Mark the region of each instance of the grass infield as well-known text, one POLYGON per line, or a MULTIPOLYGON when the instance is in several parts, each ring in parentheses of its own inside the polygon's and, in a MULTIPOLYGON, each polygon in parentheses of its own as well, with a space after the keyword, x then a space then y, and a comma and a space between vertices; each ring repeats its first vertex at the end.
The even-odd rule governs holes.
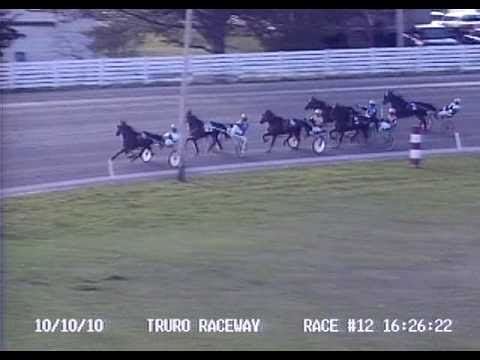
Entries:
POLYGON ((478 320, 480 291, 480 158, 476 156, 428 158, 423 169, 411 169, 405 161, 390 161, 203 177, 186 184, 159 182, 94 188, 4 200, 4 237, 6 241, 6 345, 9 350, 43 349, 93 350, 266 349, 472 349, 479 350, 480 324, 478 320), (247 318, 260 317, 263 322, 262 334, 148 334, 145 318, 166 318, 247 318), (105 318, 106 328, 102 334, 34 333, 34 321, 38 318, 105 318), (370 318, 375 320, 375 333, 303 334, 302 319, 315 318, 338 318, 344 330, 346 318, 370 318), (399 320, 449 318, 453 320, 452 333, 383 333, 382 319, 399 320))

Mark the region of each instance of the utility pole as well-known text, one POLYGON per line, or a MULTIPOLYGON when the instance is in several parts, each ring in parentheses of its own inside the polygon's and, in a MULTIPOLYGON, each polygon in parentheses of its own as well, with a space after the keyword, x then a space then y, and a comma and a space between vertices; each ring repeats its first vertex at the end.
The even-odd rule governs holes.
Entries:
POLYGON ((180 93, 179 115, 178 124, 179 122, 180 140, 179 152, 180 160, 177 177, 178 181, 185 182, 186 180, 186 160, 185 162, 186 146, 187 130, 185 114, 187 95, 188 78, 190 71, 190 48, 192 25, 192 21, 193 9, 187 9, 185 18, 184 41, 184 65, 181 82, 180 93))
POLYGON ((402 9, 396 9, 396 34, 397 42, 396 40, 397 47, 403 47, 404 45, 404 39, 403 35, 404 31, 404 10, 402 9))

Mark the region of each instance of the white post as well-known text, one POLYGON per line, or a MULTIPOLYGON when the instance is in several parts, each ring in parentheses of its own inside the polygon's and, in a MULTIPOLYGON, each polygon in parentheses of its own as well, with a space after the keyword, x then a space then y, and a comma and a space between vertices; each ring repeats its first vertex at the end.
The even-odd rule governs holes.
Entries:
POLYGON ((59 87, 59 78, 58 74, 57 61, 53 61, 51 64, 52 68, 54 83, 54 87, 59 87))
POLYGON ((114 177, 115 176, 113 167, 113 163, 111 159, 109 159, 108 162, 108 169, 109 175, 110 177, 114 177))
POLYGON ((185 152, 187 133, 187 129, 185 116, 185 112, 187 93, 187 76, 189 75, 190 61, 190 47, 192 24, 193 9, 187 9, 186 11, 184 37, 184 65, 181 83, 180 92, 179 117, 178 122, 179 122, 180 140, 179 149, 180 163, 179 165, 177 179, 182 182, 186 181, 186 169, 185 152))
POLYGON ((456 146, 457 150, 462 150, 462 146, 460 137, 459 132, 455 132, 455 136, 456 146))
POLYGON ((102 58, 98 60, 98 81, 100 86, 104 85, 105 84, 104 75, 104 66, 105 60, 102 58))
POLYGON ((147 84, 149 83, 149 71, 148 73, 149 62, 147 58, 145 57, 143 57, 143 73, 144 83, 147 84))
POLYGON ((403 47, 404 45, 404 40, 403 36, 404 30, 404 10, 402 9, 396 9, 396 29, 397 47, 403 47))

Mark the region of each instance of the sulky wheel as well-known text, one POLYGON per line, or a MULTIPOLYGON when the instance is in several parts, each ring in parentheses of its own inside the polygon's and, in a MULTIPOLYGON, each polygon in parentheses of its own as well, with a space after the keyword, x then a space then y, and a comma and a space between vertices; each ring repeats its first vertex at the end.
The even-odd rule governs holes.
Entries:
POLYGON ((179 167, 181 158, 179 153, 175 150, 174 150, 169 154, 168 158, 168 162, 169 166, 173 168, 177 168, 179 167))
POLYGON ((326 147, 326 142, 324 137, 323 136, 319 136, 315 138, 312 144, 312 149, 315 154, 319 155, 325 151, 326 147))
POLYGON ((153 153, 150 148, 145 148, 142 152, 141 157, 143 161, 143 162, 147 163, 148 162, 152 159, 153 155, 153 153))
POLYGON ((297 150, 299 146, 299 142, 297 138, 293 136, 288 139, 287 143, 290 148, 294 150, 297 150))

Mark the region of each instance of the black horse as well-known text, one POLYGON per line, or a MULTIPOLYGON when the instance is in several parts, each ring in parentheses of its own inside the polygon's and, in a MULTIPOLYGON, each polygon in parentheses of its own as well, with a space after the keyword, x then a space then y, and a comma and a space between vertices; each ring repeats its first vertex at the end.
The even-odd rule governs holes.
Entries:
POLYGON ((266 132, 262 136, 263 142, 267 142, 266 137, 270 136, 272 139, 270 146, 267 152, 271 152, 277 137, 281 135, 288 135, 288 137, 284 140, 283 145, 284 145, 291 139, 289 138, 295 137, 298 145, 294 148, 297 150, 300 144, 301 130, 305 128, 307 136, 311 130, 311 126, 305 120, 297 119, 288 119, 280 117, 275 115, 272 111, 268 110, 261 116, 260 124, 268 123, 268 127, 266 132))
POLYGON ((338 140, 338 146, 341 143, 346 132, 355 131, 354 135, 351 138, 352 143, 361 131, 363 133, 366 141, 368 140, 368 134, 372 123, 374 124, 376 129, 378 129, 379 123, 378 118, 370 119, 363 115, 353 107, 338 105, 332 106, 323 101, 312 96, 304 109, 307 110, 321 109, 323 117, 325 123, 334 123, 334 128, 329 131, 329 137, 334 140, 338 140))
POLYGON ((117 127, 116 137, 122 135, 123 141, 123 145, 122 149, 113 156, 111 158, 112 161, 116 159, 120 154, 125 153, 132 161, 140 157, 144 150, 147 149, 151 150, 151 146, 153 145, 154 141, 148 137, 142 136, 142 134, 136 131, 129 125, 123 120, 117 127), (131 152, 137 149, 142 149, 136 154, 131 152))
POLYGON ((369 130, 371 126, 372 120, 366 117, 361 115, 352 107, 335 104, 330 112, 334 123, 334 128, 329 133, 330 138, 337 140, 337 148, 341 145, 344 136, 346 132, 355 131, 354 135, 350 138, 352 143, 354 141, 360 132, 364 135, 365 144, 368 140, 369 136, 369 130), (336 133, 335 136, 332 134, 336 133))
POLYGON ((324 120, 325 123, 330 123, 334 122, 334 120, 331 115, 332 115, 333 106, 330 105, 325 102, 314 97, 311 97, 309 101, 305 107, 305 110, 313 110, 318 109, 322 110, 322 113, 324 120))
POLYGON ((428 103, 420 102, 417 101, 413 102, 409 102, 405 100, 402 96, 395 94, 392 90, 388 90, 384 95, 383 104, 390 104, 390 106, 396 110, 396 114, 398 118, 404 118, 412 116, 415 116, 419 119, 421 128, 425 131, 429 129, 429 123, 431 123, 431 117, 436 118, 438 112, 435 106, 428 103))
POLYGON ((200 139, 210 136, 213 140, 207 151, 210 152, 216 144, 220 150, 224 149, 219 139, 219 135, 222 134, 228 139, 229 137, 227 130, 229 126, 218 122, 210 121, 207 125, 189 110, 186 115, 186 118, 189 129, 190 135, 186 140, 186 146, 190 140, 192 143, 193 141, 196 151, 197 156, 200 153, 197 141, 200 139))

